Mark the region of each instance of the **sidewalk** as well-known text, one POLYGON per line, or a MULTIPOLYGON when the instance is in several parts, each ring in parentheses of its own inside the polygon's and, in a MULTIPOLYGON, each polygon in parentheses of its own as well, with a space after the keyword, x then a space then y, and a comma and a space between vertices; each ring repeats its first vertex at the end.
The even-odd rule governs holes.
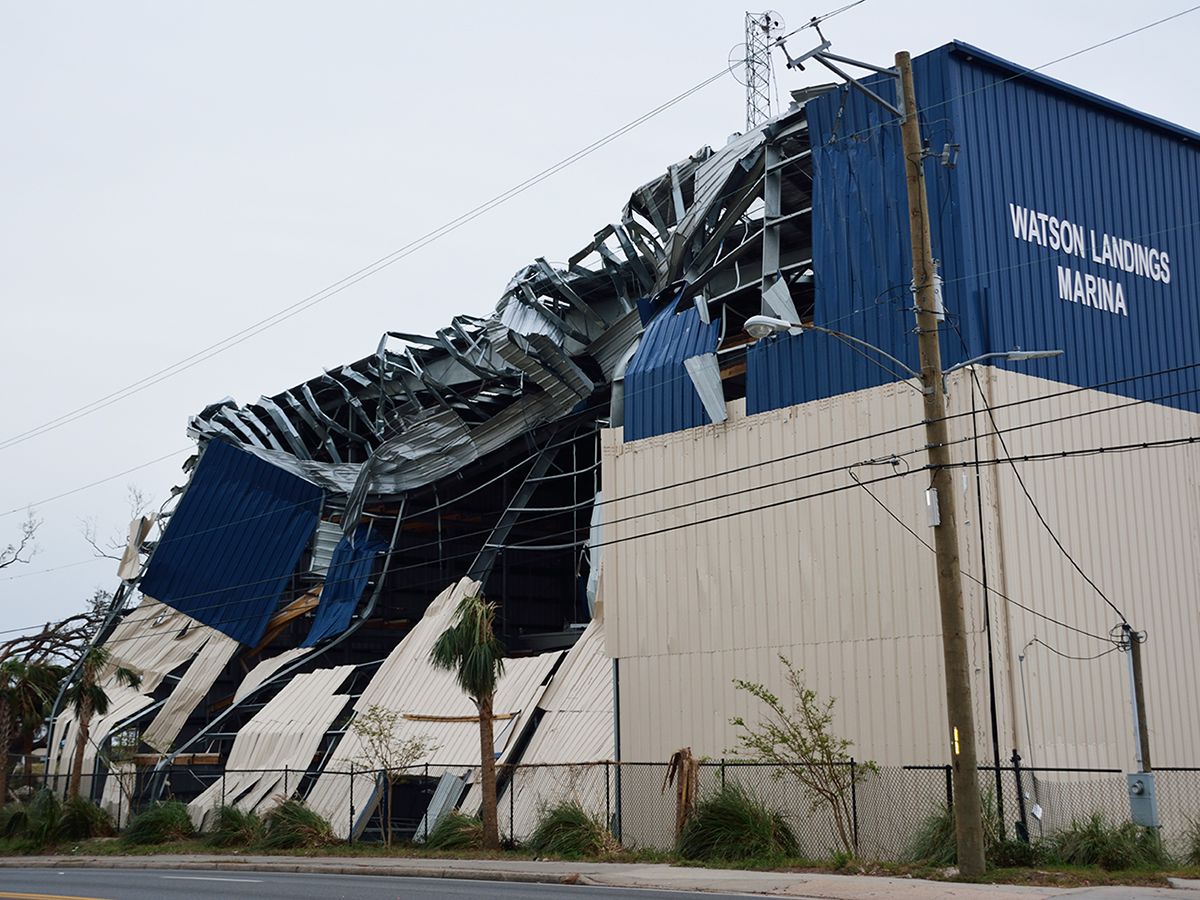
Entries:
POLYGON ((890 897, 905 900, 1032 900, 1055 897, 1088 898, 1144 898, 1167 897, 1177 900, 1200 900, 1200 882, 1180 883, 1177 888, 1109 887, 1071 889, 926 881, 920 879, 807 873, 785 873, 676 867, 663 864, 631 864, 592 862, 386 858, 194 855, 118 856, 40 856, 0 857, 0 868, 63 868, 74 867, 273 872, 449 878, 530 883, 569 884, 800 897, 815 900, 871 900, 890 897))

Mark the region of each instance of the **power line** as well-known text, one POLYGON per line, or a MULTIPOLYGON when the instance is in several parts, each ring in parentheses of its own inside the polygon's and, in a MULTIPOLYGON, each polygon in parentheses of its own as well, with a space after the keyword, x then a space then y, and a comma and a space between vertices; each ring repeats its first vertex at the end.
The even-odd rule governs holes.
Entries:
MULTIPOLYGON (((726 66, 722 70, 541 172, 418 238, 303 299, 175 363, 85 405, 4 440, 0 440, 0 451, 53 430, 79 418, 83 418, 192 367, 327 299, 460 227, 566 168, 723 77, 734 66, 726 66)), ((1089 46, 999 81, 921 109, 921 113, 1040 70, 1126 38, 1200 9, 1195 6, 1089 46)), ((866 0, 858 0, 812 20, 791 33, 795 33, 856 6, 866 0)), ((863 130, 855 135, 842 136, 839 140, 871 132, 897 121, 892 119, 863 130)), ((781 44, 786 36, 775 41, 781 44)))
MULTIPOLYGON (((1009 451, 1006 440, 1000 429, 974 366, 969 367, 974 392, 976 391, 992 425, 995 435, 999 441, 1003 455, 1007 461, 1023 493, 1043 528, 1062 554, 1076 571, 1093 589, 1108 606, 1116 613, 1123 623, 1129 622, 1125 615, 1091 577, 1084 570, 1065 546, 1045 517, 1039 506, 1033 497, 1009 451)), ((950 322, 966 353, 967 343, 956 323, 950 322)))
POLYGON ((1078 661, 1090 661, 1099 659, 1110 654, 1122 650, 1121 646, 1114 646, 1109 649, 1093 655, 1080 656, 1066 653, 1046 643, 1039 638, 1035 637, 1026 645, 1040 645, 1056 655, 1069 660, 1078 661))
POLYGON ((290 305, 176 362, 93 401, 25 431, 0 441, 1 451, 94 413, 193 367, 322 302, 414 253, 576 163, 717 81, 730 71, 730 65, 527 179, 384 256, 290 305))
MULTIPOLYGON (((1045 614, 1007 596, 989 585, 989 592, 1027 612, 1063 628, 1091 638, 1108 642, 1110 638, 1092 633, 1045 614)), ((931 552, 935 552, 934 547, 930 544, 897 515, 891 508, 868 487, 869 482, 862 482, 852 470, 849 475, 857 485, 863 488, 870 497, 897 523, 931 552)), ((962 576, 983 587, 983 582, 961 568, 958 570, 962 576)))

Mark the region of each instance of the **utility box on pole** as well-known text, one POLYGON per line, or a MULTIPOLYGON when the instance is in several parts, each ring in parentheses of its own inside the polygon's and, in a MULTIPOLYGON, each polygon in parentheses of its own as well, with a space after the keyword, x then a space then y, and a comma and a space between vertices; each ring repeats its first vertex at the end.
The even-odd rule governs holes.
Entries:
POLYGON ((1151 828, 1158 828, 1160 824, 1157 806, 1154 773, 1150 772, 1127 773, 1127 782, 1130 805, 1131 819, 1135 824, 1151 828))

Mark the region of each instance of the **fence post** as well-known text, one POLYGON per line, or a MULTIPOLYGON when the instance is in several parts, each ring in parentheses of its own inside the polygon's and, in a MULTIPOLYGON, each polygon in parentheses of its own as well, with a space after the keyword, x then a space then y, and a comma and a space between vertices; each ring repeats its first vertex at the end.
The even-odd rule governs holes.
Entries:
MULTIPOLYGON (((117 798, 117 806, 116 827, 119 832, 122 827, 122 804, 124 789, 123 776, 118 776, 117 785, 118 785, 117 798)), ((110 776, 113 774, 110 770, 110 776)))
POLYGON ((944 767, 946 793, 947 799, 947 810, 953 812, 953 793, 952 766, 948 764, 944 767))
POLYGON ((1013 766, 1016 785, 1019 819, 1015 827, 1016 835, 1019 841, 1029 844, 1029 836, 1025 802, 1020 764, 1021 758, 1015 748, 1011 759, 1013 766))
POLYGON ((354 840, 354 836, 353 832, 354 828, 355 813, 354 802, 354 785, 355 767, 352 761, 350 767, 349 802, 349 822, 348 843, 353 844, 354 840))
POLYGON ((850 760, 851 784, 852 815, 853 843, 856 855, 859 848, 859 825, 857 803, 857 790, 856 763, 853 757, 850 760))
POLYGON ((290 796, 289 787, 289 766, 285 764, 284 771, 284 793, 285 799, 290 796))
POLYGON ((515 791, 517 776, 517 768, 515 765, 510 767, 510 772, 508 788, 510 813, 510 841, 515 845, 516 841, 515 836, 515 791))
POLYGON ((724 757, 722 757, 720 763, 720 769, 721 787, 723 791, 726 786, 726 761, 724 757))
MULTIPOLYGON (((429 837, 429 821, 431 809, 432 794, 430 794, 430 802, 426 804, 426 810, 424 818, 425 841, 427 842, 429 837)), ((426 787, 428 790, 429 769, 429 765, 427 761, 424 766, 424 776, 426 787)))
POLYGON ((605 781, 605 793, 606 813, 605 818, 606 828, 612 829, 611 800, 611 793, 610 780, 609 763, 606 759, 604 763, 605 781))

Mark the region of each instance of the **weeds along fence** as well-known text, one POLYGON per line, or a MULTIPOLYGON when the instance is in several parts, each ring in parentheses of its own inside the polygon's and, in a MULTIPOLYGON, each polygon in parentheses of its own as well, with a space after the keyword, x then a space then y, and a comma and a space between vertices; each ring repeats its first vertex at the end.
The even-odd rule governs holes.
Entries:
MULTIPOLYGON (((175 765, 162 770, 119 763, 85 789, 123 825, 149 804, 155 778, 161 781, 160 795, 192 803, 194 821, 223 804, 263 812, 283 797, 305 798, 320 775, 345 775, 346 793, 330 823, 352 840, 380 840, 389 820, 395 837, 421 842, 444 814, 454 809, 477 815, 481 801, 476 764, 421 766, 386 773, 375 770, 282 769, 226 770, 217 765, 175 765)), ((498 766, 498 814, 501 835, 514 844, 528 840, 544 811, 562 803, 574 803, 607 827, 628 848, 670 849, 675 842, 676 792, 666 781, 668 766, 664 762, 604 762, 498 766)), ((991 838, 1013 839, 1024 833, 1036 841, 1098 813, 1114 824, 1130 818, 1125 776, 1121 769, 1034 768, 1013 765, 980 768, 980 784, 991 838)), ((844 763, 849 835, 860 857, 903 862, 919 829, 954 806, 951 770, 946 764, 868 768, 850 759, 844 763)), ((804 856, 821 859, 842 848, 830 809, 794 775, 766 764, 728 760, 705 760, 697 768, 697 797, 702 798, 731 785, 786 817, 804 856)), ((1169 767, 1155 770, 1163 837, 1169 849, 1180 852, 1191 824, 1200 820, 1200 768, 1169 767)), ((51 775, 48 786, 64 794, 68 777, 51 775)))

